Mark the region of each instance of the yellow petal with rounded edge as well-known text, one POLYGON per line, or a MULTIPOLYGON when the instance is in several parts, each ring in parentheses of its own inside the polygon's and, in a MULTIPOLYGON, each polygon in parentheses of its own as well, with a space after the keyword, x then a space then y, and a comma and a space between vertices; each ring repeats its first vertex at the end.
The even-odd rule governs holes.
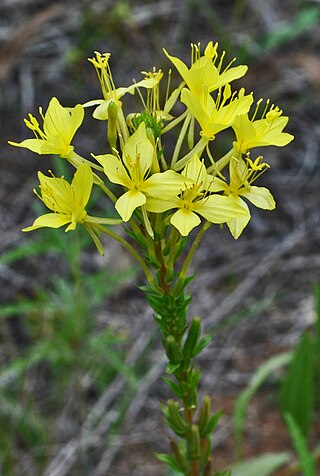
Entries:
POLYGON ((103 155, 92 155, 102 166, 105 174, 111 182, 122 185, 128 188, 132 187, 132 181, 127 172, 124 166, 119 158, 111 154, 107 154, 103 155))
POLYGON ((169 200, 163 200, 159 198, 151 197, 148 196, 147 199, 146 203, 146 207, 147 211, 153 212, 156 213, 161 213, 168 210, 179 207, 179 198, 175 197, 169 200))
POLYGON ((74 177, 72 181, 71 186, 74 192, 75 200, 78 207, 85 208, 89 200, 92 188, 93 182, 93 174, 91 168, 88 164, 84 163, 84 164, 80 165, 76 172, 75 171, 74 177))
POLYGON ((110 100, 103 100, 99 106, 94 110, 93 114, 92 114, 95 119, 102 120, 107 120, 108 118, 108 107, 110 100))
POLYGON ((237 192, 242 196, 246 198, 257 207, 259 208, 271 210, 275 208, 276 205, 273 197, 271 193, 267 188, 263 187, 251 186, 249 189, 242 192, 241 189, 237 192))
POLYGON ((185 186, 191 181, 181 175, 171 170, 166 171, 161 173, 155 173, 145 181, 143 183, 141 186, 141 190, 145 193, 154 197, 158 197, 165 200, 175 197, 183 190, 187 187, 185 186))
POLYGON ((122 219, 126 222, 130 219, 134 210, 138 207, 146 203, 146 198, 144 194, 137 190, 130 190, 123 195, 116 201, 115 207, 122 219))
POLYGON ((242 216, 228 221, 227 225, 232 235, 235 239, 238 239, 242 232, 249 222, 251 217, 251 215, 249 209, 247 205, 243 200, 238 197, 234 197, 233 199, 237 204, 241 206, 246 213, 242 216))
POLYGON ((239 216, 243 216, 245 213, 244 209, 231 198, 226 196, 215 195, 211 195, 205 199, 195 203, 193 207, 193 210, 200 214, 207 220, 213 223, 220 224, 228 221, 239 216))
POLYGON ((57 228, 58 228, 68 223, 70 223, 71 219, 72 218, 67 216, 55 213, 49 213, 43 215, 39 217, 34 221, 33 225, 22 229, 22 231, 26 232, 34 230, 42 227, 57 228))
POLYGON ((171 224, 177 228, 182 236, 187 236, 190 232, 190 231, 201 223, 200 219, 195 213, 188 209, 182 208, 175 212, 172 216, 170 220, 171 224))

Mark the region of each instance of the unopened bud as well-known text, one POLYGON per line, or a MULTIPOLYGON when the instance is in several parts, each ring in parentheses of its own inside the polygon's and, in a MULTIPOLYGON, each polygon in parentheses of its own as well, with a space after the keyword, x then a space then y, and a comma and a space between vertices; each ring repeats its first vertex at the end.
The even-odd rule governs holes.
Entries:
POLYGON ((169 335, 166 339, 165 344, 165 348, 167 356, 170 362, 170 363, 177 364, 181 361, 183 357, 181 349, 179 345, 175 339, 172 335, 169 335))
POLYGON ((200 438, 198 425, 193 424, 191 428, 190 435, 188 441, 188 447, 189 451, 190 459, 194 460, 199 459, 200 455, 200 438))

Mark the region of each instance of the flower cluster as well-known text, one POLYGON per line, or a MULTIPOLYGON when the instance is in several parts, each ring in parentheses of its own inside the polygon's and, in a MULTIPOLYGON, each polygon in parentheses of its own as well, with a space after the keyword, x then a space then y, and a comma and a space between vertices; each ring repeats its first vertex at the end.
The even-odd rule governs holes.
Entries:
POLYGON ((164 100, 160 95, 160 84, 164 77, 163 71, 154 69, 150 72, 144 72, 142 79, 126 87, 116 87, 111 73, 109 53, 96 53, 90 60, 96 70, 103 97, 72 108, 63 107, 56 98, 52 98, 45 114, 40 110, 43 127, 31 113, 24 123, 36 136, 20 143, 10 142, 13 146, 24 147, 38 154, 56 154, 68 161, 77 169, 70 185, 65 179, 39 173, 40 191, 37 195, 51 211, 35 220, 33 225, 23 230, 28 231, 41 227, 58 227, 68 224, 66 231, 74 230, 77 224, 85 226, 100 251, 104 252, 99 237, 104 224, 110 225, 127 222, 147 240, 153 239, 160 229, 172 227, 182 236, 186 236, 204 220, 206 224, 226 224, 234 238, 238 238, 251 218, 247 201, 259 208, 273 210, 275 202, 269 190, 252 184, 268 167, 261 156, 251 159, 252 149, 263 146, 286 146, 294 137, 283 131, 288 121, 279 108, 261 100, 254 105, 254 97, 243 89, 233 91, 231 83, 245 75, 247 66, 234 66, 234 61, 224 68, 224 53, 219 56, 217 43, 209 42, 202 53, 200 44, 191 44, 191 67, 164 51, 182 78, 180 85, 171 92, 169 80, 164 100), (86 111, 94 105, 93 118, 107 122, 108 149, 104 155, 97 155, 91 150, 91 158, 85 158, 76 153, 72 144, 75 133, 81 125, 86 111), (93 185, 100 187, 113 202, 119 217, 101 218, 88 215, 86 209, 93 185), (223 157, 217 157, 212 151, 217 134, 226 129, 233 130, 234 138, 223 157), (138 92, 143 103, 140 111, 125 113, 122 102, 126 94, 138 92), (174 130, 177 139, 172 151, 165 154, 170 147, 170 141, 164 146, 168 133, 174 130), (122 186, 120 193, 111 183, 122 186))

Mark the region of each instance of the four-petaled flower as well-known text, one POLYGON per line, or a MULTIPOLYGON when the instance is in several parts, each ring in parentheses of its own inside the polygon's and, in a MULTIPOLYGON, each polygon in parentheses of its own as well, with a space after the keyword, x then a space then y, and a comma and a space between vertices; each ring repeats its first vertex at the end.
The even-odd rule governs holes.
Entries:
POLYGON ((245 214, 243 208, 228 197, 216 194, 212 194, 214 181, 214 177, 207 173, 204 163, 200 161, 199 157, 195 154, 182 171, 181 174, 186 179, 186 188, 177 196, 169 200, 164 200, 160 198, 148 198, 146 207, 148 211, 160 213, 177 207, 170 220, 171 224, 177 228, 182 236, 186 236, 197 226, 201 223, 200 215, 211 223, 220 224, 245 214))
POLYGON ((71 185, 63 177, 59 178, 52 175, 48 177, 41 172, 37 172, 40 184, 40 195, 36 190, 35 193, 52 212, 42 215, 35 220, 32 226, 24 228, 23 231, 28 232, 42 227, 57 228, 69 224, 65 230, 67 232, 76 228, 77 224, 83 224, 94 241, 100 253, 103 254, 103 247, 96 234, 96 226, 104 224, 112 225, 121 223, 122 220, 115 218, 105 218, 93 217, 87 214, 86 207, 90 196, 93 183, 93 174, 88 164, 81 164, 75 173, 71 185))
POLYGON ((171 56, 164 50, 165 53, 175 66, 193 95, 201 98, 205 94, 210 93, 224 86, 232 81, 244 76, 248 68, 244 64, 236 67, 231 67, 232 62, 222 71, 222 64, 224 56, 224 52, 221 56, 220 59, 217 51, 218 45, 216 42, 214 46, 211 40, 206 47, 202 56, 200 52, 200 45, 192 44, 192 63, 189 69, 179 58, 171 56), (219 61, 217 65, 215 64, 219 61))
POLYGON ((217 133, 231 126, 237 116, 248 112, 253 101, 252 94, 245 95, 245 91, 242 87, 238 93, 231 93, 231 88, 228 83, 224 88, 220 90, 216 102, 209 93, 205 94, 200 97, 195 96, 190 90, 184 88, 181 93, 181 100, 199 123, 202 130, 201 135, 209 141, 213 139, 217 133))
POLYGON ((133 212, 137 207, 144 206, 147 200, 147 196, 162 197, 165 199, 170 199, 176 195, 178 190, 185 187, 185 179, 179 174, 171 170, 160 173, 150 174, 153 158, 156 151, 147 136, 145 124, 141 123, 135 133, 130 136, 123 148, 122 160, 119 156, 109 154, 94 156, 99 163, 103 166, 104 172, 110 181, 117 184, 123 185, 127 190, 116 202, 115 207, 124 222, 130 220, 133 212))
POLYGON ((263 187, 253 186, 252 183, 269 167, 268 164, 262 162, 262 156, 260 156, 253 162, 248 156, 245 160, 232 157, 229 163, 229 183, 217 177, 212 185, 212 189, 217 192, 223 191, 226 196, 236 204, 243 208, 244 214, 227 221, 228 228, 233 236, 237 239, 250 220, 251 215, 247 204, 241 197, 245 198, 258 208, 271 210, 275 208, 275 202, 273 196, 267 188, 263 187))
MULTIPOLYGON (((288 124, 288 116, 282 116, 282 110, 272 105, 270 109, 267 113, 262 115, 261 119, 255 120, 255 114, 250 120, 247 114, 238 115, 233 122, 232 127, 236 135, 236 140, 233 144, 236 151, 242 153, 247 153, 248 150, 255 147, 272 145, 277 146, 285 146, 293 140, 294 136, 288 133, 283 132, 284 127, 288 124)), ((258 101, 256 110, 258 109, 259 103, 258 101)))
POLYGON ((43 120, 43 131, 34 115, 29 114, 29 119, 25 119, 26 126, 33 131, 35 138, 25 140, 20 143, 10 141, 9 144, 19 147, 26 148, 38 154, 56 154, 68 159, 72 155, 74 148, 71 143, 76 131, 80 126, 84 117, 84 108, 79 104, 72 108, 66 108, 61 105, 57 98, 53 97, 49 104, 45 116, 39 107, 40 114, 43 120))

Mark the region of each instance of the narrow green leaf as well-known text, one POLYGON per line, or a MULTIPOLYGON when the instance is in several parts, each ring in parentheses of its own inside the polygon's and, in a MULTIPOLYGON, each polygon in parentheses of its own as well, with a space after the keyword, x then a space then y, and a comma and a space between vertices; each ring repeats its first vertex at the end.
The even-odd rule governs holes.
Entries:
POLYGON ((315 348, 314 352, 315 360, 315 382, 317 389, 316 395, 320 398, 320 286, 318 283, 315 287, 315 301, 316 315, 316 319, 315 332, 316 330, 315 339, 315 348))
POLYGON ((313 343, 310 334, 304 334, 301 338, 299 343, 296 349, 287 375, 282 385, 280 392, 280 405, 283 414, 290 413, 300 428, 306 439, 309 433, 312 417, 314 395, 313 372, 313 343))
POLYGON ((274 356, 259 367, 252 377, 248 385, 240 394, 235 403, 234 416, 234 424, 237 448, 237 452, 240 454, 242 450, 244 426, 247 408, 250 400, 252 398, 264 381, 278 369, 288 364, 292 358, 292 353, 288 352, 274 356))
POLYGON ((290 461, 290 454, 285 452, 281 453, 266 453, 258 456, 246 461, 241 462, 233 466, 232 471, 232 476, 270 476, 278 469, 282 466, 290 461))
POLYGON ((213 335, 209 335, 201 339, 200 340, 197 345, 194 351, 193 356, 194 357, 202 352, 203 349, 212 341, 213 335))
POLYGON ((165 463, 171 468, 179 474, 184 474, 184 472, 180 467, 172 456, 167 454, 159 453, 155 453, 156 458, 160 461, 165 463))
POLYGON ((300 427, 295 420, 293 416, 289 413, 284 415, 287 425, 297 456, 298 456, 299 464, 304 476, 316 476, 316 472, 315 467, 313 456, 308 450, 306 438, 302 432, 300 427))

